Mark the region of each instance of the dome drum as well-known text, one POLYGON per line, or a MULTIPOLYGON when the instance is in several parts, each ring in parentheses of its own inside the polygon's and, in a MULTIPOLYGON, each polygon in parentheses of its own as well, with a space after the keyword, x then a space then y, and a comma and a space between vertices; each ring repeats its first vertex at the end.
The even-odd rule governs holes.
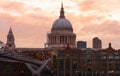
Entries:
POLYGON ((47 36, 48 40, 47 43, 48 41, 48 45, 52 46, 53 45, 64 45, 68 44, 71 45, 75 45, 76 37, 76 35, 74 34, 69 34, 71 33, 67 34, 62 34, 58 33, 60 34, 56 33, 52 33, 47 35, 48 37, 47 36))

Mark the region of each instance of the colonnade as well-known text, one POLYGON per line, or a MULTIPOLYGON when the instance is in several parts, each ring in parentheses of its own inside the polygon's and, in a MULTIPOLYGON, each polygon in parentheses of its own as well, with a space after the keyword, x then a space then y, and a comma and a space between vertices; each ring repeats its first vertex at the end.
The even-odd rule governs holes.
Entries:
POLYGON ((67 43, 71 44, 75 44, 75 40, 76 42, 75 38, 76 40, 75 36, 53 36, 49 37, 49 42, 47 43, 52 44, 67 44, 67 43))

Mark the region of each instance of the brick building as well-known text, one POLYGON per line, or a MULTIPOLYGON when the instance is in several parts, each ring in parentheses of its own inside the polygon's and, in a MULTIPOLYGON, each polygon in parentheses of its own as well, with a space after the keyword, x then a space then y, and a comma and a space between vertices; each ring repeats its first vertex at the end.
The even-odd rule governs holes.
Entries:
POLYGON ((90 48, 85 49, 85 50, 69 48, 69 47, 63 50, 59 50, 57 55, 54 60, 54 69, 53 69, 55 74, 57 74, 54 76, 119 76, 120 74, 120 50, 116 50, 111 47, 111 44, 108 45, 110 46, 106 49, 96 50, 94 50, 90 48))

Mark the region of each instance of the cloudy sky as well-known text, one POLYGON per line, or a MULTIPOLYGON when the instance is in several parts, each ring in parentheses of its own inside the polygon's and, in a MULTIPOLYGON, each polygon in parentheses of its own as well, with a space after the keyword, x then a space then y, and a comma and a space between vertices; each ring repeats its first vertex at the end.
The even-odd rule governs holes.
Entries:
POLYGON ((46 35, 49 31, 50 32, 53 22, 59 17, 59 13, 61 6, 61 2, 63 2, 64 3, 65 15, 67 19, 69 19, 72 24, 74 30, 74 34, 75 32, 77 36, 77 40, 82 40, 87 41, 88 47, 92 47, 92 38, 94 37, 98 37, 102 40, 103 46, 103 48, 107 48, 108 47, 108 43, 111 42, 114 49, 120 49, 120 0, 0 0, 0 40, 6 43, 6 37, 8 33, 9 27, 11 26, 13 30, 15 38, 15 43, 17 47, 44 47, 44 43, 46 43, 46 35))

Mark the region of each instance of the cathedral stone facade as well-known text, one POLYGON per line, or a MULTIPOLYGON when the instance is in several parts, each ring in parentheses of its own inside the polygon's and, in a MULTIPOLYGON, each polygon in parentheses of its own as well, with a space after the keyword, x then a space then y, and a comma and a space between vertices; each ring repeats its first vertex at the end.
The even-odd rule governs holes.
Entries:
POLYGON ((67 45, 68 43, 71 48, 75 48, 76 46, 76 34, 73 33, 73 30, 72 25, 69 20, 65 18, 63 5, 62 3, 61 8, 60 15, 58 19, 54 22, 51 29, 51 34, 50 32, 47 36, 47 42, 48 48, 56 48, 67 47, 67 45))

